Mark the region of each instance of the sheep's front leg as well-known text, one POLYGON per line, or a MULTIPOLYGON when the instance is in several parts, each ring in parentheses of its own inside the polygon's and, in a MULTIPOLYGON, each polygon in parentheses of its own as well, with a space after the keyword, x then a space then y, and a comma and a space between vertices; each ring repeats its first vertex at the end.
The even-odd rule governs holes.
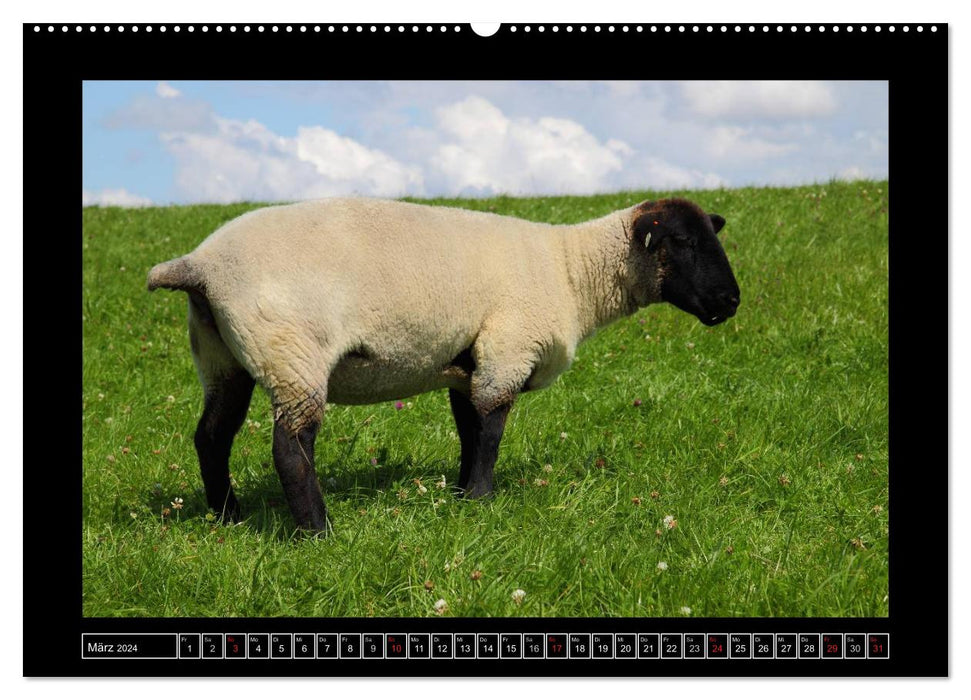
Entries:
POLYGON ((493 490, 494 468, 498 455, 498 451, 508 414, 512 406, 512 399, 484 411, 477 409, 470 399, 458 391, 450 390, 449 396, 461 443, 461 465, 458 485, 465 497, 476 498, 490 494, 493 490))
POLYGON ((315 408, 309 416, 277 408, 273 438, 273 452, 274 464, 282 484, 292 515, 300 529, 317 532, 325 532, 328 528, 328 516, 315 470, 314 449, 315 439, 320 426, 323 402, 319 402, 320 408, 315 408))

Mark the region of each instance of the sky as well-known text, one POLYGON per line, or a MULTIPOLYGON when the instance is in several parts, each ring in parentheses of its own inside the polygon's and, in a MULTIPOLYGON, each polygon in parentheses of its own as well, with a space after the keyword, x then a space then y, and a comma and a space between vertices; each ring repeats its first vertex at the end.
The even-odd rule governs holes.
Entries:
POLYGON ((381 197, 582 194, 629 190, 807 184, 831 180, 888 177, 888 87, 885 81, 728 81, 724 82, 528 81, 338 81, 334 82, 86 81, 83 87, 83 135, 82 204, 136 206, 210 202, 291 201, 349 194, 381 197))

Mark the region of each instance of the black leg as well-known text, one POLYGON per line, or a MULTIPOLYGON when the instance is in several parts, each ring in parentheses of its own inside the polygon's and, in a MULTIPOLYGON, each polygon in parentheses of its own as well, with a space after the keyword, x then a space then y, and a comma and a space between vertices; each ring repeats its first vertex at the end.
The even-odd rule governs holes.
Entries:
POLYGON ((458 483, 459 489, 465 490, 471 474, 475 451, 475 436, 481 425, 478 414, 470 400, 463 394, 451 388, 449 394, 451 408, 459 436, 461 447, 460 472, 458 483))
POLYGON ((314 442, 320 424, 315 422, 304 426, 295 431, 290 429, 283 420, 278 419, 274 425, 273 448, 274 463, 282 484, 290 509, 298 527, 305 530, 324 533, 328 527, 327 512, 315 470, 314 453, 314 442))
POLYGON ((245 371, 237 371, 208 386, 203 414, 199 422, 194 439, 209 507, 228 520, 238 520, 239 512, 238 503, 230 483, 229 472, 229 460, 233 439, 244 421, 254 387, 254 381, 245 371))
POLYGON ((458 485, 466 497, 475 498, 490 494, 493 489, 493 474, 498 455, 499 446, 508 414, 512 406, 512 402, 500 405, 485 415, 480 413, 466 396, 453 390, 450 394, 451 405, 461 442, 461 467, 458 485))

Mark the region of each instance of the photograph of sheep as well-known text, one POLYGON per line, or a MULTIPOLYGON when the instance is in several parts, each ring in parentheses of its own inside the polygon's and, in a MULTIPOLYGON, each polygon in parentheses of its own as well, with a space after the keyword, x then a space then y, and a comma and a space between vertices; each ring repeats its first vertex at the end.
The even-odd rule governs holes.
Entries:
POLYGON ((83 615, 91 617, 877 617, 888 615, 888 85, 879 81, 224 82, 218 81, 85 81, 82 94, 83 182, 83 615))

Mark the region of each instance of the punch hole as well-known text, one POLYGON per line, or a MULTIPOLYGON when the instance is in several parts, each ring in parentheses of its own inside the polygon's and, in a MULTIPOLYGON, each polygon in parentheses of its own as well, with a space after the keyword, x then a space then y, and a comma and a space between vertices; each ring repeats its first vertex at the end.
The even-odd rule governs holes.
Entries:
POLYGON ((474 34, 481 37, 488 37, 492 36, 498 32, 501 26, 501 24, 497 22, 473 22, 470 26, 474 34))

